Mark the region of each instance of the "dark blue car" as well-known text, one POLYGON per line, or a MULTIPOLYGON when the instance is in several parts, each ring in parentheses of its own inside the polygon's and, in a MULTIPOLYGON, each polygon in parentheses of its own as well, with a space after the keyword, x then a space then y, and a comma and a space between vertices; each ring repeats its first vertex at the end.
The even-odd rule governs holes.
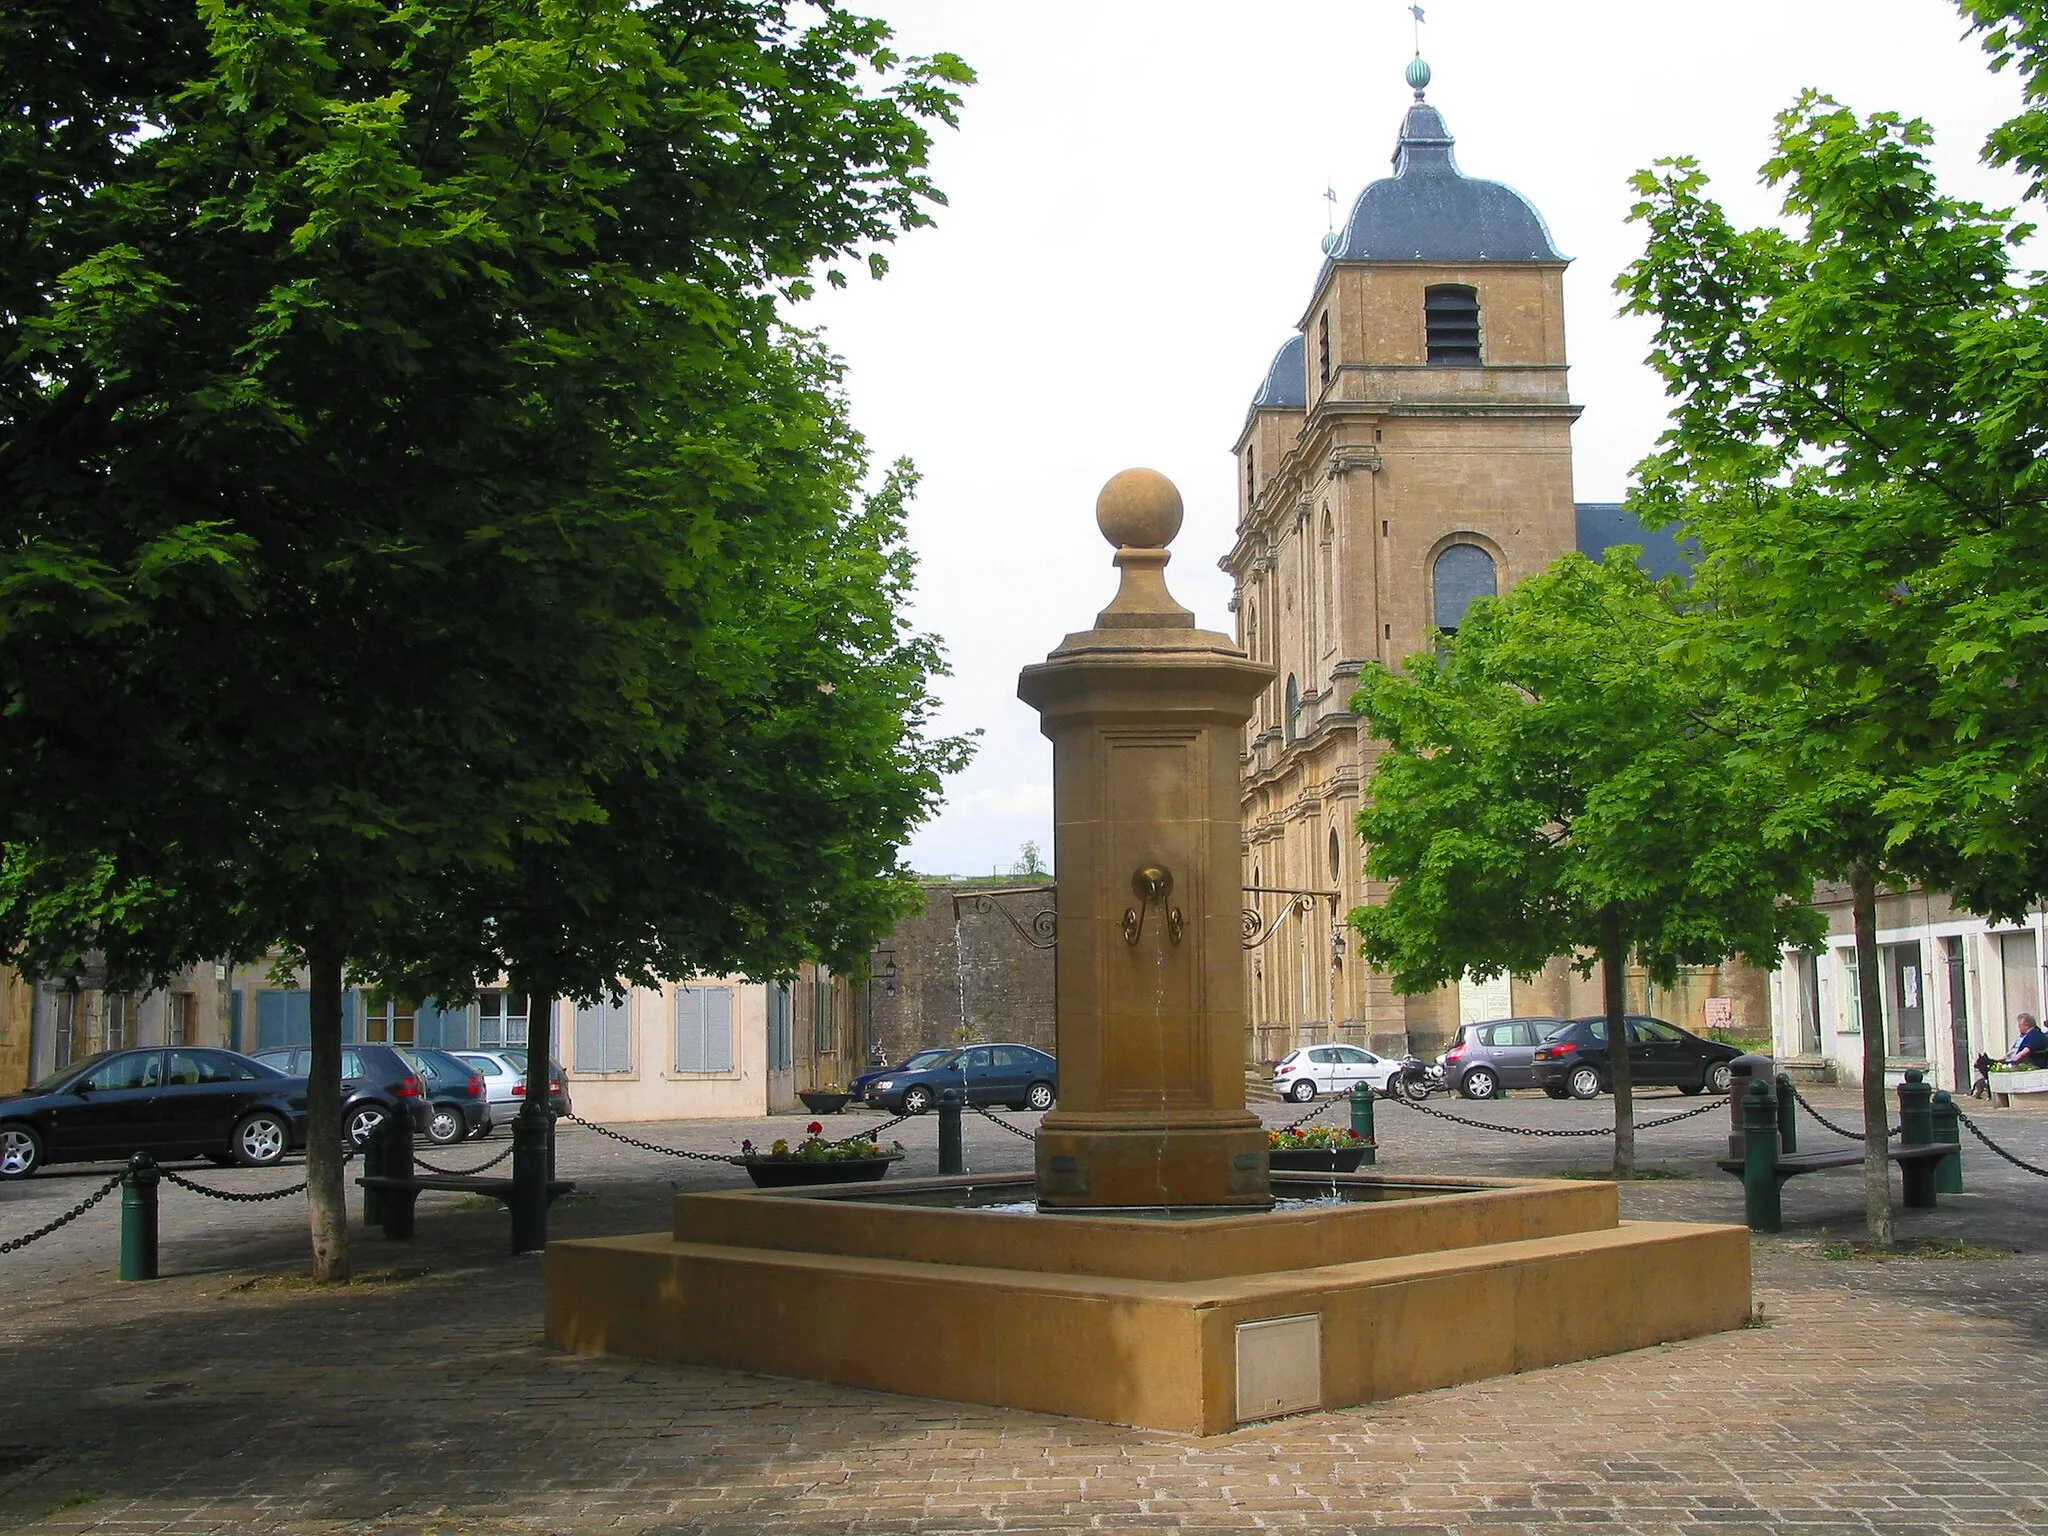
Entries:
POLYGON ((1003 1043, 917 1053, 900 1067, 867 1075, 863 1080, 865 1102, 898 1113, 922 1114, 938 1101, 941 1092, 950 1088, 972 1104, 1005 1106, 1014 1109, 1048 1110, 1057 1098, 1057 1063, 1051 1055, 1023 1044, 1003 1043))

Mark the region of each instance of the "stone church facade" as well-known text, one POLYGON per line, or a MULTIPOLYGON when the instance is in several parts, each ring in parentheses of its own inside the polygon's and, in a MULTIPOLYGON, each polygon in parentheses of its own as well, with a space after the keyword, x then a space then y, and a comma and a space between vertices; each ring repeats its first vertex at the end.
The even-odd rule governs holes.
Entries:
MULTIPOLYGON (((1409 67, 1415 96, 1398 133, 1391 175, 1364 188, 1342 230, 1331 235, 1308 302, 1252 400, 1236 445, 1239 522, 1224 568, 1232 577, 1240 643, 1277 672, 1247 728, 1242 757, 1244 881, 1247 897, 1247 1062, 1272 1061, 1296 1045, 1343 1038, 1384 1051, 1436 1051, 1461 1020, 1597 1011, 1597 982, 1578 979, 1562 961, 1531 980, 1505 979, 1405 997, 1356 957, 1342 915, 1386 893, 1362 877, 1355 819, 1380 747, 1346 706, 1364 666, 1397 666, 1456 626, 1473 599, 1495 595, 1575 548, 1596 556, 1615 543, 1641 544, 1653 570, 1680 558, 1668 535, 1646 534, 1617 505, 1574 502, 1571 431, 1580 411, 1568 392, 1562 257, 1536 209, 1512 188, 1463 175, 1443 115, 1425 100, 1427 66, 1409 67)), ((1676 996, 1633 981, 1630 1004, 1692 1028, 1766 1018, 1765 978, 1733 965, 1685 977, 1676 996)))

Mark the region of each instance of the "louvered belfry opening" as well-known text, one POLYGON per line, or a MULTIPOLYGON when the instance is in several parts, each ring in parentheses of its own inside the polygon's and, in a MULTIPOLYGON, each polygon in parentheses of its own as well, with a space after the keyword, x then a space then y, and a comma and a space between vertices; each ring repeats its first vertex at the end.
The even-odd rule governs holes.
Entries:
POLYGON ((1430 364, 1459 365, 1477 365, 1481 362, 1479 307, 1476 289, 1462 285, 1437 285, 1425 289, 1427 359, 1430 364))

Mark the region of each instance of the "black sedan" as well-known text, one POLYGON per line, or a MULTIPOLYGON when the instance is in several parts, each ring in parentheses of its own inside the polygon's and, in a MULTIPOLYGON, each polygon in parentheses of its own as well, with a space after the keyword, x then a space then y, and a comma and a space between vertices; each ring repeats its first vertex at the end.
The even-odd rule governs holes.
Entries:
POLYGON ((896 1113, 920 1114, 931 1108, 948 1088, 968 1103, 1043 1110, 1051 1108, 1057 1097, 1057 1063, 1051 1055, 1025 1045, 1004 1043, 920 1054, 902 1067, 875 1076, 866 1088, 866 1101, 896 1113), (925 1056, 938 1057, 926 1063, 925 1056))
MULTIPOLYGON (((1631 1014, 1625 1017, 1628 1039, 1631 1087, 1675 1086, 1686 1094, 1727 1093, 1731 1079, 1730 1063, 1742 1054, 1736 1047, 1698 1037, 1663 1020, 1631 1014)), ((1603 1016, 1578 1019, 1549 1035, 1534 1053, 1534 1078, 1553 1098, 1591 1099, 1612 1090, 1607 1022, 1603 1016)))
POLYGON ((222 1163, 267 1167, 306 1140, 307 1084, 231 1051, 192 1046, 109 1051, 71 1064, 18 1094, 0 1097, 0 1180, 26 1178, 47 1163, 124 1160, 138 1150, 161 1158, 207 1157, 222 1163))

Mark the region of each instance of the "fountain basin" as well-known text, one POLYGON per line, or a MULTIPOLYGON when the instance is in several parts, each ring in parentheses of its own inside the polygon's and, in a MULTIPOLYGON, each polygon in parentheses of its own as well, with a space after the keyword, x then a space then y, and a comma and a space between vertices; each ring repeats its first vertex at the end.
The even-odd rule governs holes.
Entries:
POLYGON ((672 1233, 555 1243, 547 1251, 547 1337, 554 1347, 788 1376, 1200 1434, 1287 1412, 1348 1405, 1735 1328, 1750 1315, 1748 1232, 1743 1227, 1619 1221, 1616 1186, 1588 1181, 1402 1179, 1359 1174, 1274 1179, 1275 1193, 1352 1191, 1340 1204, 1156 1218, 1141 1212, 1026 1213, 975 1208, 1032 1198, 1029 1175, 916 1180, 884 1187, 678 1194, 672 1233))

